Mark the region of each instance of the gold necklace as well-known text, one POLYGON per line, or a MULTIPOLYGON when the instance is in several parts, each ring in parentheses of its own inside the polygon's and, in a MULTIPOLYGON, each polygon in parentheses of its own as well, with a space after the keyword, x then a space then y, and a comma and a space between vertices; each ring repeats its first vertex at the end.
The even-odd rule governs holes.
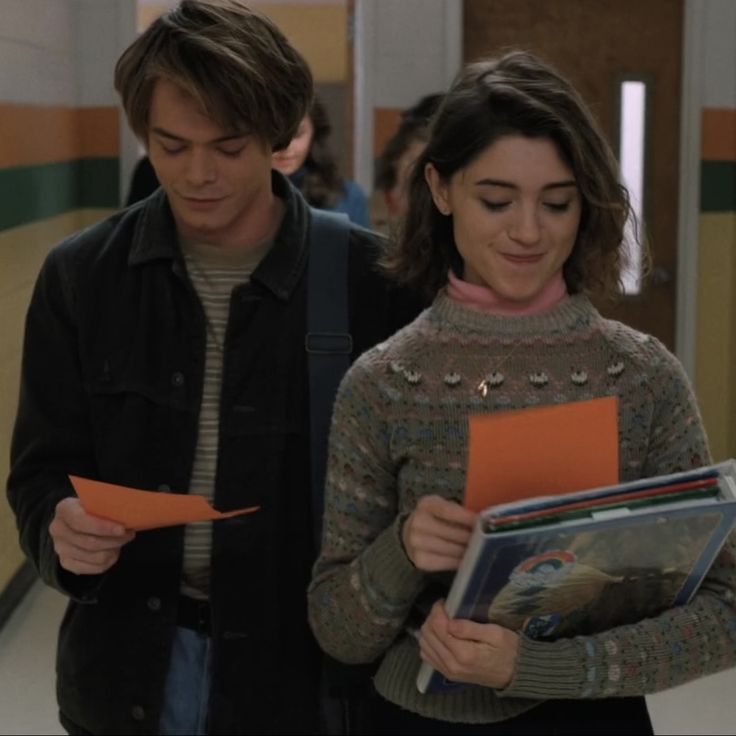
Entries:
POLYGON ((486 398, 488 393, 491 388, 495 388, 501 386, 505 380, 505 376, 500 372, 500 368, 511 358, 522 343, 522 340, 515 342, 510 351, 504 356, 500 360, 489 374, 479 382, 476 389, 480 394, 482 398, 486 398))

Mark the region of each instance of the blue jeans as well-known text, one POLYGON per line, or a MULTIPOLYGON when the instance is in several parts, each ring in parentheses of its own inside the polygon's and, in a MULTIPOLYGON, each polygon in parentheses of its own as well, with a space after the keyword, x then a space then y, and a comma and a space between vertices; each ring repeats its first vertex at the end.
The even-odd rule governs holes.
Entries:
POLYGON ((210 640, 207 636, 186 628, 178 627, 175 635, 166 683, 159 732, 163 736, 202 736, 206 735, 210 676, 210 640))

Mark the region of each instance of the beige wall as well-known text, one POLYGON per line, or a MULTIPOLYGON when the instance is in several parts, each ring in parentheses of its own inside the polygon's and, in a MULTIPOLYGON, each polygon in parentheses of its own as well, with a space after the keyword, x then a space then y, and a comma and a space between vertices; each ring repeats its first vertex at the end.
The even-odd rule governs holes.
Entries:
POLYGON ((697 258, 698 280, 697 301, 695 386, 716 460, 736 456, 736 3, 732 0, 686 0, 687 6, 695 11, 692 15, 692 68, 688 72, 696 87, 702 114, 700 122, 701 167, 700 172, 700 213, 698 221, 697 258))
MULTIPOLYGON (((22 334, 27 303, 42 259, 55 242, 106 214, 109 210, 81 211, 76 191, 79 180, 77 172, 61 178, 53 173, 77 161, 111 164, 105 171, 114 172, 118 148, 114 95, 111 82, 112 60, 117 57, 124 36, 128 36, 126 17, 133 28, 136 0, 2 0, 0 46, 0 100, 4 139, 0 151, 0 173, 3 177, 4 195, 0 202, 0 471, 4 486, 8 471, 10 438, 17 405, 22 334), (23 192, 30 182, 35 183, 21 202, 7 196, 18 185, 23 192), (95 149, 100 133, 106 138, 105 150, 95 149), (63 191, 57 182, 66 181, 63 191)), ((0 594, 23 560, 17 541, 15 522, 3 492, 0 496, 0 594)))
POLYGON ((347 3, 271 3, 267 2, 252 2, 251 5, 270 17, 305 58, 309 64, 316 82, 321 83, 345 83, 347 76, 347 3))
MULTIPOLYGON (((0 385, 3 389, 0 399, 0 477, 7 479, 10 441, 17 404, 20 361, 24 318, 31 292, 40 266, 51 245, 69 234, 106 216, 110 212, 103 210, 79 210, 20 227, 0 231, 0 331, 3 349, 0 353, 0 385)), ((18 546, 14 519, 4 493, 0 497, 0 593, 16 571, 24 558, 18 546)))
MULTIPOLYGON (((330 2, 272 2, 262 0, 248 3, 252 7, 269 16, 297 49, 301 52, 309 64, 316 82, 325 84, 344 83, 347 77, 347 0, 334 0, 330 2)), ((166 0, 139 5, 138 27, 143 30, 157 17, 176 3, 166 0)))

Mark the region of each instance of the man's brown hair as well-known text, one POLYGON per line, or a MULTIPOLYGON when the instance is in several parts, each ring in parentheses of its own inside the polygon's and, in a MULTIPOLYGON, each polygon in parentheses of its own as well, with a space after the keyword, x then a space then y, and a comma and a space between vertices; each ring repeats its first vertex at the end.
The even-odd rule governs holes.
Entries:
POLYGON ((148 119, 153 89, 157 80, 165 79, 182 88, 198 102, 205 113, 227 130, 256 136, 277 151, 287 146, 308 109, 313 93, 313 79, 307 63, 270 19, 236 0, 182 0, 177 7, 159 17, 124 51, 115 68, 115 83, 132 130, 145 143, 148 133, 148 119))

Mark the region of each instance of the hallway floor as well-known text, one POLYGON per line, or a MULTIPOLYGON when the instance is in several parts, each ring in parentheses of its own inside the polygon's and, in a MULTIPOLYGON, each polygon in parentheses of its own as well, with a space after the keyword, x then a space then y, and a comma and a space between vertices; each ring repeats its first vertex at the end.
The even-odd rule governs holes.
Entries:
MULTIPOLYGON (((58 624, 63 612, 65 599, 56 592, 37 582, 0 633, 0 734, 47 734, 52 736, 66 733, 58 723, 54 694, 54 657, 58 624)), ((656 734, 736 734, 736 668, 648 698, 656 734)))

